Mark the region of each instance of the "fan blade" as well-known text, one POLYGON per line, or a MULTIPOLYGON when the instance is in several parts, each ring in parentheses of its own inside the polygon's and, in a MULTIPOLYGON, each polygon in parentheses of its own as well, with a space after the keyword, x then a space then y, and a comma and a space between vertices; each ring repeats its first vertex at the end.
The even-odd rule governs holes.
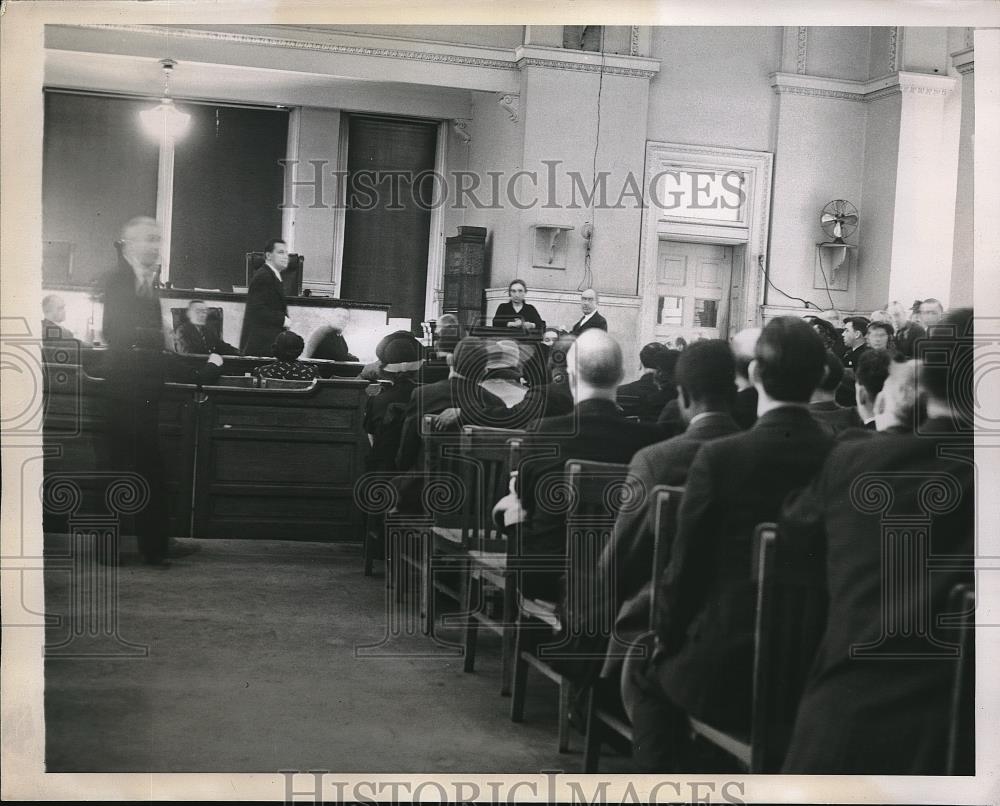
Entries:
POLYGON ((859 217, 855 214, 847 214, 842 217, 842 223, 856 226, 858 222, 859 217))
POLYGON ((821 223, 825 224, 833 222, 840 220, 840 216, 835 215, 830 213, 825 213, 821 215, 821 223))

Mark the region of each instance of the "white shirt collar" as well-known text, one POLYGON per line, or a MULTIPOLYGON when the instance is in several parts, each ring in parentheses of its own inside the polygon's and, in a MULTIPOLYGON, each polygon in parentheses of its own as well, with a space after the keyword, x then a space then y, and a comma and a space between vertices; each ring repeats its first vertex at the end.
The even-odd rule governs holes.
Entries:
POLYGON ((595 310, 590 313, 583 316, 580 320, 579 324, 583 324, 591 318, 597 313, 596 307, 595 310))
POLYGON ((269 263, 265 262, 265 265, 272 270, 279 282, 282 282, 281 272, 275 267, 269 263))

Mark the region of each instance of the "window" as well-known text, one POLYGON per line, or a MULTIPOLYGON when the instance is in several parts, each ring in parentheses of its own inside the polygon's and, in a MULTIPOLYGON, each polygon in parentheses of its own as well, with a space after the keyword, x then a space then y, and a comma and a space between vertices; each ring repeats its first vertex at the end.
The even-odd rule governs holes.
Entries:
POLYGON ((677 296, 659 296, 658 307, 657 324, 664 326, 681 326, 683 322, 683 297, 677 296))
POLYGON ((718 300, 710 299, 695 299, 694 323, 696 327, 711 328, 717 328, 718 312, 718 300))

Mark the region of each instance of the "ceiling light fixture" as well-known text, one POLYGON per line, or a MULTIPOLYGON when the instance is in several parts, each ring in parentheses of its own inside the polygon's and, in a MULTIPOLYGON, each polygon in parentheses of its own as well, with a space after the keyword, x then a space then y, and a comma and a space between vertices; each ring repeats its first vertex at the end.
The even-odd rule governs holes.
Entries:
POLYGON ((187 131, 190 121, 190 116, 178 110, 169 95, 169 80, 176 63, 173 59, 164 59, 160 61, 163 72, 164 82, 163 97, 155 108, 140 112, 141 123, 147 134, 164 142, 182 137, 187 131))

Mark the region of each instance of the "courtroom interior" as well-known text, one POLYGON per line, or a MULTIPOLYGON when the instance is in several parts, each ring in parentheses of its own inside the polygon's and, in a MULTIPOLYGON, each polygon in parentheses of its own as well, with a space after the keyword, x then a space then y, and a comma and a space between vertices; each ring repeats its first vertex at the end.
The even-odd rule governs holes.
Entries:
POLYGON ((282 768, 450 773, 572 771, 943 775, 972 773, 974 479, 967 376, 973 300, 976 47, 996 47, 996 32, 966 27, 780 26, 50 25, 45 27, 41 282, 32 319, 44 358, 46 612, 46 762, 49 772, 271 772, 282 768), (938 479, 940 501, 912 479, 938 479), (927 582, 911 569, 940 562, 927 582))

